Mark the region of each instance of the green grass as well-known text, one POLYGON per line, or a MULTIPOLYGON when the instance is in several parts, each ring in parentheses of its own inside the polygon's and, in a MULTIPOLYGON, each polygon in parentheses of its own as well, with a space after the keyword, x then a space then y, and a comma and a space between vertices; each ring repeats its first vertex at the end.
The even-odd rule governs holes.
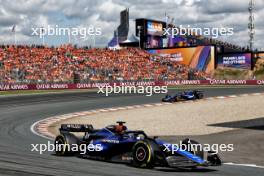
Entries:
POLYGON ((50 94, 61 93, 80 92, 93 92, 97 90, 95 89, 74 89, 72 90, 16 90, 4 91, 0 91, 0 95, 24 95, 41 94, 50 94))
POLYGON ((264 79, 264 68, 260 69, 254 72, 254 76, 255 75, 257 79, 264 79))
POLYGON ((247 70, 235 69, 230 69, 227 68, 223 69, 216 69, 214 73, 214 77, 215 79, 226 80, 230 80, 234 79, 241 80, 251 79, 251 76, 250 76, 252 72, 247 70))

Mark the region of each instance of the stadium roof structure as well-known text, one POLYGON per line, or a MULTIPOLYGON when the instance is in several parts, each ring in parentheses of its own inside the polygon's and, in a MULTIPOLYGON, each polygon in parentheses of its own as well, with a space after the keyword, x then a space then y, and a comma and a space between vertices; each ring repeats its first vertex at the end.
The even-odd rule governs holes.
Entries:
POLYGON ((139 39, 136 35, 135 37, 135 34, 131 34, 129 38, 126 40, 120 43, 139 43, 139 39))
POLYGON ((108 44, 109 49, 110 47, 114 47, 118 45, 119 44, 118 39, 116 36, 115 34, 108 44))

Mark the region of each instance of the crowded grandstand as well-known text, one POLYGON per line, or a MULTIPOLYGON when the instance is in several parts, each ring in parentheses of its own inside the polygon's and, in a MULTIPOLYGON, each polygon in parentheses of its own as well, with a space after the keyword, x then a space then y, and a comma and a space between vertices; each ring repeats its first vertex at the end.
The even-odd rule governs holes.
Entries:
POLYGON ((7 46, 0 46, 0 82, 5 83, 70 83, 77 79, 78 82, 99 81, 104 81, 143 80, 149 80, 188 79, 192 76, 192 79, 205 79, 208 75, 202 72, 193 70, 187 66, 173 62, 168 59, 160 57, 152 57, 152 55, 145 51, 137 48, 125 48, 121 50, 110 50, 106 48, 102 49, 88 48, 79 48, 68 45, 57 47, 29 46, 7 46))

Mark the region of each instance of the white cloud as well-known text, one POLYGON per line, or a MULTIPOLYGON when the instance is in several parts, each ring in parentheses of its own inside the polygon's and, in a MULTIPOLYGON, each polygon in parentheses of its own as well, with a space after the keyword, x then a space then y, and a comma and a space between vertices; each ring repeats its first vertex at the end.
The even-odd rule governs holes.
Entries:
MULTIPOLYGON (((206 27, 234 27, 235 33, 234 37, 224 38, 222 39, 245 46, 247 45, 248 37, 247 27, 248 23, 248 0, 231 0, 227 1, 219 0, 95 0, 65 0, 61 1, 55 0, 18 0, 14 1, 4 0, 0 0, 0 31, 1 41, 12 41, 10 30, 13 24, 17 25, 18 34, 20 42, 40 42, 34 38, 30 38, 30 26, 42 26, 56 24, 63 26, 71 25, 78 26, 86 26, 93 25, 102 28, 102 35, 96 39, 98 45, 105 46, 112 36, 115 29, 119 24, 119 17, 120 11, 126 8, 130 8, 130 15, 131 21, 137 18, 147 18, 161 20, 165 20, 164 16, 165 12, 175 19, 176 25, 188 25, 206 27)), ((256 21, 256 47, 263 48, 264 43, 261 38, 264 38, 264 0, 256 0, 256 11, 255 15, 256 21)), ((133 32, 134 28, 131 22, 130 27, 133 32)), ((54 44, 51 40, 49 44, 54 44)), ((61 42, 67 42, 63 40, 61 42)))

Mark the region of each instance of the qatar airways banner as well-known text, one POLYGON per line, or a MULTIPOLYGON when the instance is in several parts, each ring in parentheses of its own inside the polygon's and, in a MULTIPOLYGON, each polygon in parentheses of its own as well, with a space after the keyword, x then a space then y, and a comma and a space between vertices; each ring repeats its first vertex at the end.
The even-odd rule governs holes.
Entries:
POLYGON ((138 81, 116 82, 110 82, 94 83, 90 83, 68 84, 0 84, 0 91, 21 90, 55 90, 74 89, 91 89, 101 87, 112 86, 116 85, 117 86, 167 86, 188 85, 264 85, 264 80, 171 80, 169 81, 138 81))
POLYGON ((163 85, 167 86, 184 85, 264 85, 264 80, 178 80, 174 81, 165 81, 164 80, 163 85))

